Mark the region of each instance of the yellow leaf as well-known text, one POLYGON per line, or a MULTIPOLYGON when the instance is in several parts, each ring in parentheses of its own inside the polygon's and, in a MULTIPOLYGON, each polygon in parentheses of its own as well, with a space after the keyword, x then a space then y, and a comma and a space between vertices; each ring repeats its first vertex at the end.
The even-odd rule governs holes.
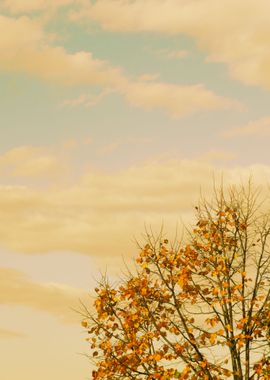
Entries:
POLYGON ((248 322, 248 318, 246 316, 245 318, 243 318, 239 321, 244 324, 248 322))
POLYGON ((240 348, 244 346, 244 342, 241 340, 240 339, 237 343, 238 347, 240 348))
POLYGON ((218 336, 214 333, 213 332, 210 336, 210 340, 211 344, 215 344, 216 340, 216 336, 218 336))
POLYGON ((221 329, 215 333, 218 335, 223 336, 224 335, 224 331, 225 330, 221 329))
POLYGON ((206 361, 202 361, 201 363, 200 361, 200 365, 203 369, 204 368, 207 366, 207 362, 206 361))
POLYGON ((141 293, 142 295, 146 295, 147 293, 147 289, 146 288, 142 288, 141 293))
POLYGON ((83 320, 81 323, 81 324, 85 329, 88 325, 87 321, 83 320))
POLYGON ((163 357, 158 353, 156 353, 153 357, 154 360, 158 361, 163 357))

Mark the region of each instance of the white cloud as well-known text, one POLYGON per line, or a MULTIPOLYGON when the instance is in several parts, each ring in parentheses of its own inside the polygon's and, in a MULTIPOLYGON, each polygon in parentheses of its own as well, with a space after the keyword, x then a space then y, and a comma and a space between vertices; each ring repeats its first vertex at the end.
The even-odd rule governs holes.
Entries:
POLYGON ((254 136, 255 137, 262 137, 269 136, 270 134, 270 117, 266 117, 253 121, 250 122, 245 125, 233 128, 226 131, 222 133, 222 136, 226 138, 237 138, 254 136))
POLYGON ((129 103, 147 109, 161 109, 173 117, 181 117, 191 113, 205 110, 234 107, 238 102, 217 95, 201 85, 186 86, 157 82, 146 83, 145 78, 138 80, 129 78, 118 68, 110 66, 107 62, 93 58, 91 53, 84 51, 79 51, 75 53, 69 53, 63 47, 51 45, 55 36, 46 34, 40 21, 35 21, 27 17, 12 18, 0 15, 0 70, 11 72, 21 72, 26 73, 45 81, 66 85, 74 86, 82 84, 87 85, 96 85, 103 88, 100 94, 95 97, 90 97, 84 94, 75 99, 63 100, 62 105, 67 106, 83 105, 88 107, 95 105, 111 92, 117 92, 123 95, 129 103))
POLYGON ((168 59, 181 59, 185 58, 189 56, 190 52, 186 50, 177 50, 163 49, 159 49, 161 50, 157 50, 153 52, 160 57, 162 57, 168 59))
POLYGON ((0 267, 0 304, 5 305, 21 305, 30 307, 33 309, 47 312, 55 316, 59 317, 62 322, 67 323, 72 323, 76 322, 80 319, 76 313, 72 308, 79 310, 80 304, 79 299, 86 300, 87 296, 86 292, 80 289, 76 289, 63 284, 37 283, 32 281, 23 273, 14 269, 0 267))
POLYGON ((240 110, 244 107, 237 101, 217 95, 213 92, 207 89, 202 85, 184 86, 159 82, 141 82, 130 83, 125 90, 125 96, 128 102, 132 105, 141 107, 148 110, 157 109, 163 110, 173 118, 179 118, 196 112, 217 109, 235 108, 240 110))
POLYGON ((0 6, 0 10, 1 8, 15 14, 20 13, 29 13, 37 11, 42 11, 50 9, 52 10, 65 6, 75 4, 80 2, 77 0, 2 0, 2 4, 0 6))
POLYGON ((141 75, 138 79, 139 82, 144 81, 142 82, 154 81, 158 80, 158 79, 160 75, 161 74, 156 73, 158 74, 145 74, 141 75))
POLYGON ((198 160, 200 160, 208 162, 213 162, 213 163, 217 161, 226 162, 234 160, 236 157, 236 156, 233 152, 221 150, 213 149, 209 151, 199 156, 198 155, 198 160))
POLYGON ((234 108, 242 111, 245 107, 239 102, 235 100, 220 96, 207 89, 202 85, 184 86, 159 82, 155 81, 156 76, 144 75, 137 81, 132 81, 126 82, 125 86, 121 87, 117 90, 107 88, 99 94, 95 96, 86 94, 82 94, 76 98, 63 100, 60 105, 63 107, 68 106, 73 107, 77 106, 92 107, 96 105, 100 102, 107 96, 113 92, 117 92, 121 93, 130 105, 142 108, 146 110, 150 110, 159 109, 163 111, 173 118, 179 118, 193 113, 216 109, 223 109, 234 108))
POLYGON ((114 92, 113 90, 109 88, 105 88, 105 89, 98 94, 99 95, 87 94, 82 94, 78 97, 76 98, 63 100, 60 105, 62 107, 70 106, 71 107, 82 106, 82 105, 86 107, 91 107, 95 106, 101 102, 105 97, 114 92))
POLYGON ((84 7, 71 13, 71 19, 76 20, 85 20, 90 19, 100 23, 105 30, 128 32, 155 32, 171 34, 185 34, 195 39, 199 48, 206 52, 209 61, 227 63, 232 77, 250 85, 258 85, 270 89, 270 77, 269 73, 270 55, 269 45, 270 25, 269 20, 270 4, 269 0, 222 0, 218 1, 208 0, 166 0, 117 0, 113 1, 107 0, 99 0, 95 2, 86 2, 84 7))
POLYGON ((185 50, 173 50, 165 52, 165 57, 166 57, 170 59, 179 59, 186 58, 189 54, 189 52, 185 50))
POLYGON ((66 163, 60 161, 60 156, 56 156, 52 151, 43 147, 22 146, 10 150, 0 156, 0 175, 7 177, 12 177, 39 178, 43 180, 52 180, 66 173, 66 163))
MULTIPOLYGON (((134 237, 140 238, 144 230, 144 224, 152 225, 154 229, 159 229, 163 221, 167 232, 174 233, 178 221, 190 219, 192 212, 192 207, 197 201, 201 191, 208 196, 211 192, 214 172, 218 179, 222 170, 204 161, 198 159, 161 162, 150 162, 115 173, 106 173, 91 169, 85 171, 82 177, 71 182, 56 186, 53 181, 54 186, 37 189, 33 186, 18 187, 6 186, 0 187, 0 247, 11 251, 29 254, 36 254, 60 251, 75 252, 92 256, 97 260, 103 259, 115 266, 121 259, 122 255, 133 255, 136 251, 134 237)), ((224 177, 229 182, 238 183, 241 177, 245 180, 253 171, 256 182, 264 184, 270 180, 270 166, 254 166, 245 168, 231 169, 223 169, 224 177)))
POLYGON ((5 339, 16 338, 20 338, 25 337, 25 335, 19 332, 12 330, 8 329, 0 328, 0 339, 5 339))
POLYGON ((107 155, 112 153, 122 147, 132 146, 136 146, 139 148, 143 145, 147 145, 152 143, 153 141, 152 139, 146 138, 128 138, 126 139, 119 139, 108 144, 107 144, 100 149, 99 152, 102 155, 107 155))
POLYGON ((0 68, 2 71, 27 73, 40 79, 65 85, 77 85, 82 84, 120 87, 126 80, 120 69, 114 68, 104 61, 94 59, 90 52, 80 51, 72 54, 67 52, 64 48, 51 45, 53 35, 48 35, 44 32, 40 21, 35 21, 27 17, 12 18, 4 16, 0 16, 0 55, 1 53, 0 68))

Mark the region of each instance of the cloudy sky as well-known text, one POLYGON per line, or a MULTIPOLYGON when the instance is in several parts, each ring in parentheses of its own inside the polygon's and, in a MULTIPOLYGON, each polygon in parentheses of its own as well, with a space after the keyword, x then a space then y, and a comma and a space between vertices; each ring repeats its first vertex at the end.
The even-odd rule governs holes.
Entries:
POLYGON ((141 240, 145 227, 158 231, 162 224, 169 235, 174 235, 177 227, 189 220, 200 193, 207 194, 211 191, 214 178, 224 177, 226 182, 237 183, 252 175, 254 182, 267 186, 270 181, 270 95, 269 0, 0 0, 0 7, 0 174, 0 320, 1 380, 85 380, 90 378, 89 364, 83 355, 88 349, 79 316, 72 309, 79 309, 79 299, 91 304, 90 294, 100 274, 107 270, 115 275, 124 262, 129 262, 137 250, 135 240, 141 240))

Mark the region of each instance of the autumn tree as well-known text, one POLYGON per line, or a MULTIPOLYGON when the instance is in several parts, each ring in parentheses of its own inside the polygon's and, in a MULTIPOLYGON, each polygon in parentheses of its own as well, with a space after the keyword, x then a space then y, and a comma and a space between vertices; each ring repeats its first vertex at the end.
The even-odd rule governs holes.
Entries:
POLYGON ((136 260, 137 269, 134 273, 130 273, 116 285, 111 285, 104 277, 95 290, 94 313, 85 307, 83 325, 87 330, 92 359, 96 365, 91 377, 96 380, 133 379, 139 380, 198 379, 225 379, 244 380, 270 379, 270 281, 270 248, 269 244, 270 226, 269 214, 263 212, 256 193, 249 188, 231 188, 225 192, 221 189, 215 193, 214 201, 208 203, 202 200, 196 209, 196 222, 183 243, 172 244, 160 234, 157 238, 149 235, 136 260))

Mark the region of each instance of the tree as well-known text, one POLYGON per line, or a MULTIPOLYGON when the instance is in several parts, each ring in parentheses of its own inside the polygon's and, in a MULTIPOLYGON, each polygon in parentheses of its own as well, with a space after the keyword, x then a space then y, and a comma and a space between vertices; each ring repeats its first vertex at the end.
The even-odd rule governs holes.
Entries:
POLYGON ((215 192, 214 202, 201 201, 196 210, 196 225, 189 233, 185 243, 172 244, 160 234, 157 238, 149 235, 136 260, 137 269, 135 274, 130 272, 117 285, 111 285, 104 277, 95 290, 97 294, 94 303, 95 312, 91 314, 85 306, 83 325, 88 331, 92 358, 96 366, 92 375, 94 380, 134 379, 138 380, 199 379, 225 379, 244 380, 270 379, 270 263, 269 238, 270 232, 269 213, 262 213, 258 198, 258 193, 249 188, 231 188, 225 193, 222 188, 215 192))

